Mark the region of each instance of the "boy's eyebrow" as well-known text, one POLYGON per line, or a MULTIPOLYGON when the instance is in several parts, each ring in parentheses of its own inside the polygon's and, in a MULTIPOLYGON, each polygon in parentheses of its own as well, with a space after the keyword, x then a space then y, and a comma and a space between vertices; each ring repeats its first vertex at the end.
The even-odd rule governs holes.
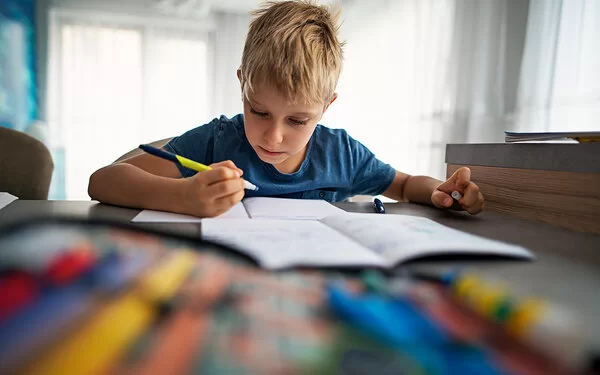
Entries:
POLYGON ((303 116, 314 117, 315 115, 314 113, 308 112, 298 112, 293 114, 295 116, 303 116))
POLYGON ((255 105, 261 106, 261 104, 248 96, 246 96, 246 98, 250 104, 255 105))

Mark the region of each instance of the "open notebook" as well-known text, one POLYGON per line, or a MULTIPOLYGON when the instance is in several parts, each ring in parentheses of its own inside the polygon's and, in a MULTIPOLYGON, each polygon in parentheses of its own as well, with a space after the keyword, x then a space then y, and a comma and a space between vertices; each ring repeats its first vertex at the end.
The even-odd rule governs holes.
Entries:
MULTIPOLYGON (((313 200, 293 199, 262 197, 255 197, 251 198, 246 198, 241 202, 237 204, 228 211, 214 219, 238 218, 271 219, 275 218, 280 219, 315 220, 331 215, 343 213, 346 212, 323 200, 313 200)), ((206 220, 197 217, 166 212, 150 210, 143 210, 131 220, 134 222, 200 222, 206 220)))
POLYGON ((269 269, 279 269, 294 266, 322 266, 341 267, 368 266, 384 268, 391 268, 403 262, 411 259, 443 254, 487 256, 491 255, 530 259, 534 256, 525 248, 469 234, 447 227, 425 218, 406 215, 390 215, 346 213, 326 217, 320 220, 279 220, 203 219, 202 224, 202 238, 228 245, 252 257, 263 267, 269 269))

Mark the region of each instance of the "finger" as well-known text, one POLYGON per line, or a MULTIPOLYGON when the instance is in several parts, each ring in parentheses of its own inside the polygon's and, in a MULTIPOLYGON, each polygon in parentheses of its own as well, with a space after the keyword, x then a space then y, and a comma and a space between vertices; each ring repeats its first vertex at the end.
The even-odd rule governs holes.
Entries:
POLYGON ((475 205, 480 197, 480 192, 479 187, 475 184, 470 182, 464 191, 463 196, 458 202, 466 209, 470 207, 475 205))
POLYGON ((214 204, 217 209, 219 215, 226 212, 232 208, 236 204, 240 202, 243 198, 245 194, 245 190, 241 190, 232 194, 221 197, 215 200, 214 204))
POLYGON ((483 196, 480 191, 478 194, 478 197, 477 201, 470 207, 464 209, 471 214, 476 214, 480 213, 483 209, 484 205, 484 200, 483 196))
POLYGON ((202 181, 203 185, 207 186, 223 181, 234 179, 239 179, 241 175, 239 173, 236 169, 232 169, 228 167, 219 166, 208 171, 198 173, 195 177, 199 180, 202 181))
POLYGON ((437 187, 437 190, 441 191, 448 194, 451 194, 454 189, 455 191, 454 184, 455 178, 453 174, 449 179, 444 182, 437 187))
POLYGON ((236 166, 234 162, 230 160, 225 160, 227 161, 223 161, 216 163, 214 163, 209 166, 212 168, 225 167, 233 169, 239 171, 241 176, 243 173, 243 171, 236 166))
POLYGON ((456 176, 455 185, 455 189, 462 193, 469 185, 471 182, 471 172, 470 168, 466 167, 462 167, 458 169, 457 169, 455 173, 453 174, 456 176))
POLYGON ((237 179, 232 179, 220 181, 212 184, 205 188, 202 194, 207 196, 212 197, 213 201, 221 198, 244 190, 244 181, 240 178, 235 178, 237 179))
POLYGON ((433 205, 439 208, 450 208, 453 204, 453 199, 446 193, 442 191, 438 190, 437 190, 432 193, 431 200, 433 205))
POLYGON ((454 172, 447 180, 437 187, 437 189, 450 194, 455 190, 462 192, 466 186, 464 182, 465 180, 470 182, 471 172, 468 167, 461 167, 454 172))

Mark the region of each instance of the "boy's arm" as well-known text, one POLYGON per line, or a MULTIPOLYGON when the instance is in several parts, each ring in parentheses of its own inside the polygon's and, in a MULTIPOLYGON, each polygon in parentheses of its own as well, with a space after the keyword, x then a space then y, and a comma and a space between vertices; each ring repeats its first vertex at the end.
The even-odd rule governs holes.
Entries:
POLYGON ((472 214, 477 214, 483 209, 484 199, 477 185, 470 180, 471 173, 468 167, 462 167, 457 170, 448 180, 444 182, 427 176, 413 176, 397 171, 393 182, 383 194, 385 196, 400 201, 406 201, 431 205, 440 208, 451 208, 454 202, 451 196, 453 191, 458 191, 462 196, 458 201, 461 208, 472 214))
POLYGON ((174 163, 147 154, 143 154, 128 159, 123 162, 112 164, 98 170, 91 175, 88 188, 88 192, 91 198, 105 203, 123 206, 175 212, 204 217, 216 216, 226 211, 242 199, 244 193, 240 170, 230 161, 213 164, 213 169, 184 179, 174 163))

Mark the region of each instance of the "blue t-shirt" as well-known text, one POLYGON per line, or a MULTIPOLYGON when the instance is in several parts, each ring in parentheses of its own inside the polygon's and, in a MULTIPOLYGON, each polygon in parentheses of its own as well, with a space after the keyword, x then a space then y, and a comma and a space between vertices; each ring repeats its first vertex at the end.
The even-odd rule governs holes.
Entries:
MULTIPOLYGON (((246 197, 258 196, 313 199, 322 199, 332 202, 343 201, 355 195, 376 195, 385 191, 393 181, 395 174, 395 169, 377 159, 369 149, 349 136, 344 129, 331 129, 318 124, 309 142, 306 157, 297 172, 289 174, 280 173, 273 165, 263 162, 257 155, 247 140, 244 130, 243 115, 239 114, 230 119, 224 116, 189 131, 178 137, 173 138, 164 148, 182 156, 208 165, 214 163, 231 159, 239 169, 244 171, 243 177, 259 187, 258 191, 246 190, 246 197)), ((197 172, 179 165, 180 171, 183 177, 190 177, 197 172)))

